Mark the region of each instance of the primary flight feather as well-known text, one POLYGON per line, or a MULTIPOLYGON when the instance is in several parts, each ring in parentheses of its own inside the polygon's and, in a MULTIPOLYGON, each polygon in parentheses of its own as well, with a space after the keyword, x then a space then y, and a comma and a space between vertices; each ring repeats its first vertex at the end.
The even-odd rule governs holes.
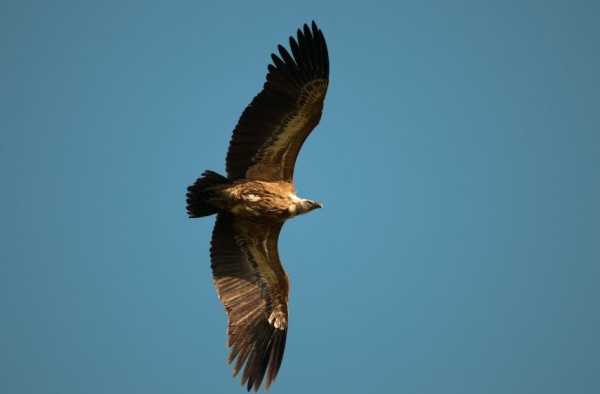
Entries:
POLYGON ((266 391, 277 375, 284 353, 288 323, 289 280, 280 261, 277 246, 280 230, 287 219, 323 207, 319 203, 296 196, 293 179, 295 161, 305 140, 319 122, 328 85, 329 71, 328 51, 322 31, 313 23, 298 30, 296 39, 290 37, 290 51, 278 45, 279 56, 272 53, 272 59, 263 89, 244 110, 232 135, 226 159, 226 177, 208 170, 187 189, 187 212, 193 218, 217 214, 210 250, 212 272, 218 295, 228 314, 228 346, 232 349, 228 361, 234 364, 233 376, 242 371, 242 384, 257 391, 264 378, 266 391))

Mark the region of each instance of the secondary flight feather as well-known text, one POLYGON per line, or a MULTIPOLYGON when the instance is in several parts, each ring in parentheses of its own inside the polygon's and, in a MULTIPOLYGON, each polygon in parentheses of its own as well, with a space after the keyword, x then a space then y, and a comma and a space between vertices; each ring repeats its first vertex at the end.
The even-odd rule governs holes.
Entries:
POLYGON ((228 347, 232 348, 227 362, 234 363, 233 377, 242 371, 241 384, 257 391, 264 379, 267 391, 277 374, 283 358, 289 318, 288 311, 289 280, 280 261, 277 244, 281 228, 286 220, 322 207, 321 203, 297 197, 293 181, 294 166, 299 152, 307 137, 320 121, 329 79, 329 63, 327 46, 322 32, 313 21, 310 27, 305 24, 289 42, 289 51, 282 46, 278 46, 279 55, 273 54, 263 89, 244 110, 233 132, 226 158, 227 177, 208 170, 187 189, 187 214, 192 218, 217 215, 210 248, 211 266, 218 295, 228 314, 228 347))

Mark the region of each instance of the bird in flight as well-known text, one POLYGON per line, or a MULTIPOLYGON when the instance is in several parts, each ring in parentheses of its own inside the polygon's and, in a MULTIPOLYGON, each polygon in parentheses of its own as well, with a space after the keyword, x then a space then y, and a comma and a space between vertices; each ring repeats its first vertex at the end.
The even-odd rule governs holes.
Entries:
POLYGON ((262 90, 244 110, 233 132, 226 158, 226 177, 207 170, 187 190, 187 211, 190 218, 217 215, 212 237, 210 252, 212 273, 219 298, 224 305, 228 316, 228 347, 232 349, 227 363, 234 362, 233 377, 243 369, 241 384, 257 391, 266 376, 265 390, 269 389, 277 374, 283 358, 288 325, 289 280, 280 261, 277 244, 281 228, 286 220, 322 207, 320 203, 296 196, 293 178, 295 161, 305 140, 320 121, 329 78, 329 61, 326 43, 322 32, 313 20, 311 27, 305 24, 289 42, 289 51, 278 45, 279 56, 273 53, 267 76, 262 90))

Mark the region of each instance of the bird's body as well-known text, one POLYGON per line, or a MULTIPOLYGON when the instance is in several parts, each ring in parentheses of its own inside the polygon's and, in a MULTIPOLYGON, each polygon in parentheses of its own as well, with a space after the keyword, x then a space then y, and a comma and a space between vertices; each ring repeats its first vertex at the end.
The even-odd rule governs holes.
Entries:
POLYGON ((280 230, 286 220, 322 207, 319 203, 297 197, 293 181, 294 165, 301 147, 309 134, 319 122, 328 85, 329 63, 326 44, 322 33, 313 21, 311 30, 306 24, 297 34, 297 41, 290 37, 291 55, 283 46, 278 47, 281 58, 273 54, 266 82, 263 89, 244 111, 234 131, 226 158, 227 177, 206 170, 188 189, 187 208, 190 217, 200 217, 217 214, 211 242, 211 266, 218 294, 228 314, 228 346, 232 349, 228 362, 235 361, 234 376, 243 368, 242 383, 256 391, 265 377, 267 390, 277 374, 283 357, 289 320, 288 308, 289 280, 280 261, 277 245, 280 230))
POLYGON ((322 205, 306 199, 299 198, 296 194, 292 183, 284 181, 277 181, 273 182, 248 180, 240 180, 232 182, 225 181, 203 189, 203 199, 211 206, 232 214, 241 219, 263 223, 282 223, 286 220, 295 216, 309 212, 313 209, 322 207, 322 205))

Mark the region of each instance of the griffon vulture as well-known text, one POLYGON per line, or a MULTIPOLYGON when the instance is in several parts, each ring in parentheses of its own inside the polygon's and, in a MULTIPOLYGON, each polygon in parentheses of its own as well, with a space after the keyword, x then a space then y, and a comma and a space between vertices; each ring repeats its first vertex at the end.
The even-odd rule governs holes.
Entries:
POLYGON ((289 37, 290 51, 278 45, 279 56, 273 54, 263 89, 244 110, 233 132, 226 158, 226 177, 208 170, 187 189, 187 212, 193 218, 217 214, 210 247, 211 266, 218 295, 228 314, 228 346, 232 349, 227 363, 234 362, 233 377, 243 369, 241 381, 248 389, 257 391, 266 376, 266 391, 277 375, 284 353, 288 323, 288 306, 289 280, 280 261, 277 244, 280 231, 286 220, 322 207, 320 203, 298 197, 295 193, 293 175, 296 158, 305 140, 319 122, 328 85, 329 65, 327 46, 322 32, 313 21, 311 28, 307 25, 297 31, 297 38, 289 37))

